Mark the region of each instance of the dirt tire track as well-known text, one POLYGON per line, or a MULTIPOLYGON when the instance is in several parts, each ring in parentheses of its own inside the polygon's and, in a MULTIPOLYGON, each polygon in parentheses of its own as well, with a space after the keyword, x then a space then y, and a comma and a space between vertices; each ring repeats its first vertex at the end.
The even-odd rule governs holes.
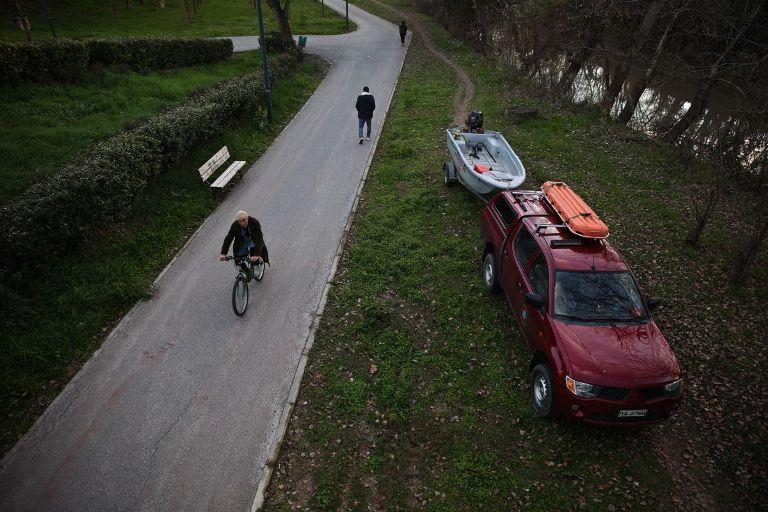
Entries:
POLYGON ((395 13, 410 24, 411 29, 414 33, 418 34, 423 44, 428 50, 453 69, 460 80, 461 86, 455 92, 452 100, 453 108, 453 124, 462 126, 469 111, 469 106, 475 95, 475 87, 470 77, 458 63, 453 60, 444 52, 437 48, 429 36, 428 30, 418 18, 377 0, 370 0, 374 3, 390 11, 395 13))

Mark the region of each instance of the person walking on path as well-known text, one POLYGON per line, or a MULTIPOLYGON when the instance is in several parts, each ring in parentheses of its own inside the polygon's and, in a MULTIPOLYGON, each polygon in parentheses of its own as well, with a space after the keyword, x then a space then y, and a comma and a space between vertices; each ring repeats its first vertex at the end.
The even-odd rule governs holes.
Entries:
POLYGON ((368 86, 364 86, 362 94, 357 97, 356 105, 356 109, 358 113, 358 128, 359 144, 363 144, 363 127, 367 122, 367 131, 366 140, 371 140, 371 122, 374 110, 375 110, 375 98, 370 94, 368 86))
POLYGON ((401 46, 404 46, 404 43, 407 32, 407 26, 404 20, 403 20, 399 26, 399 33, 401 41, 401 46))

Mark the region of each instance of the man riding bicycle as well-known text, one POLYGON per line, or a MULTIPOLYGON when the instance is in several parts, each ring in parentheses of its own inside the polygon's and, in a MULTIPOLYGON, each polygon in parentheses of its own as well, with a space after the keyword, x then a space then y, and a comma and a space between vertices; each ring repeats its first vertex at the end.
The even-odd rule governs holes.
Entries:
POLYGON ((269 263, 268 252, 264 241, 260 223, 256 218, 249 216, 247 212, 241 210, 236 213, 235 221, 232 224, 224 240, 218 260, 224 261, 230 245, 234 239, 233 253, 235 257, 239 258, 249 256, 249 260, 253 263, 269 263))

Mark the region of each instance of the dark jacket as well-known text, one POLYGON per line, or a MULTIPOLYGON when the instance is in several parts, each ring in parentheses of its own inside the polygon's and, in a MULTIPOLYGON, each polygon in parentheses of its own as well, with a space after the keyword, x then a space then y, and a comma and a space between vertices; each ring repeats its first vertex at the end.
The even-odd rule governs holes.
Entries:
POLYGON ((401 37, 403 37, 406 35, 407 31, 407 27, 404 21, 399 26, 399 32, 401 37))
MULTIPOLYGON (((264 242, 263 235, 259 221, 255 218, 248 216, 249 221, 246 229, 250 231, 251 237, 255 245, 250 251, 250 255, 255 256, 261 256, 264 261, 269 263, 268 253, 267 248, 264 242)), ((246 243, 246 239, 242 233, 242 229, 236 220, 232 224, 225 238, 221 249, 221 253, 226 255, 234 239, 235 245, 233 251, 242 246, 246 243)))
POLYGON ((358 119, 372 119, 373 113, 375 109, 375 101, 373 96, 369 93, 365 93, 358 96, 356 103, 356 108, 358 112, 358 119))

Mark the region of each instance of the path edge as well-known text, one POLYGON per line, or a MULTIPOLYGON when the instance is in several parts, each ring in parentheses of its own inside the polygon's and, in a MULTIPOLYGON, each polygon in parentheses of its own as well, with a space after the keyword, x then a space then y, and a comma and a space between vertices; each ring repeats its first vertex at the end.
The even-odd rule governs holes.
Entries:
POLYGON ((291 414, 295 406, 310 351, 312 347, 334 278, 346 244, 365 183, 373 160, 389 109, 391 105, 407 55, 410 44, 410 38, 408 43, 385 108, 382 125, 374 139, 371 152, 366 162, 360 182, 338 246, 331 269, 326 279, 326 283, 317 310, 313 315, 313 319, 291 386, 288 398, 278 423, 277 435, 273 442, 260 483, 249 512, 258 512, 263 509, 266 493, 284 440, 291 414))

